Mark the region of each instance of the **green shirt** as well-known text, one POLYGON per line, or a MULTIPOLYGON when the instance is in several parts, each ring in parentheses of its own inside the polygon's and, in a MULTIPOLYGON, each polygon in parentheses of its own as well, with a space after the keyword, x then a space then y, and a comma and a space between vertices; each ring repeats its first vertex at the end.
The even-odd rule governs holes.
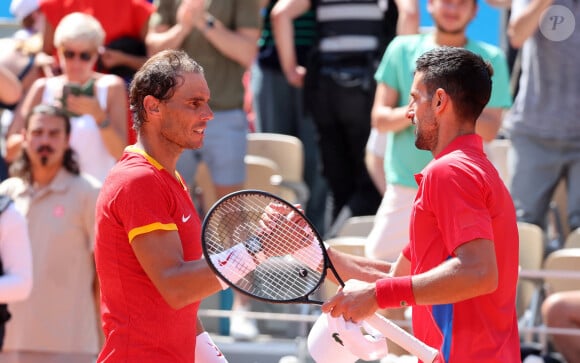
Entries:
MULTIPOLYGON (((242 78, 245 71, 245 67, 224 55, 208 41, 200 31, 194 29, 185 39, 181 47, 185 51, 204 68, 205 77, 211 92, 210 107, 215 111, 222 111, 243 108, 244 88, 242 82, 242 78)), ((206 7, 208 12, 223 23, 227 28, 234 31, 240 28, 251 28, 260 29, 261 25, 259 0, 206 0, 206 7)), ((163 25, 172 26, 176 24, 176 12, 182 0, 154 0, 158 11, 151 17, 150 25, 163 25)))
MULTIPOLYGON (((417 60, 420 55, 436 47, 432 34, 397 36, 389 45, 375 74, 375 78, 378 83, 383 83, 398 92, 399 96, 398 107, 407 105, 412 84, 417 60)), ((420 172, 432 159, 431 151, 420 150, 415 147, 414 125, 410 126, 400 132, 389 132, 387 136, 387 147, 385 153, 385 170, 388 184, 396 184, 413 188, 417 187, 414 175, 420 172)), ((509 85, 509 73, 506 59, 501 49, 493 45, 477 41, 469 40, 464 48, 480 55, 492 65, 494 72, 492 79, 493 83, 491 97, 487 107, 496 108, 510 108, 512 101, 509 85)))

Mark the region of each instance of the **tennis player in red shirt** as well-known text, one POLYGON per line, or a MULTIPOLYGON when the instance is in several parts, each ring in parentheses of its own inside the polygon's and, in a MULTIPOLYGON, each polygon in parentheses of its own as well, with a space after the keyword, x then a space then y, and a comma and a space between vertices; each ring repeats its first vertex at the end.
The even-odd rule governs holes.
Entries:
POLYGON ((387 278, 370 279, 368 271, 376 266, 361 259, 346 262, 341 254, 329 252, 341 275, 353 277, 340 292, 323 305, 323 311, 355 321, 360 321, 381 308, 412 306, 413 332, 419 339, 440 350, 439 361, 450 363, 520 363, 520 348, 515 304, 518 273, 518 235, 514 206, 510 195, 496 170, 484 153, 482 140, 475 132, 475 122, 490 98, 493 69, 479 56, 462 48, 440 47, 423 54, 418 60, 407 115, 416 126, 416 148, 432 151, 434 158, 416 177, 419 188, 414 203, 410 226, 410 241, 390 270, 387 278))
POLYGON ((101 311, 105 341, 97 362, 145 363, 182 362, 223 363, 227 361, 206 332, 197 317, 200 301, 226 286, 218 280, 202 258, 200 221, 189 194, 187 186, 176 170, 176 162, 184 148, 201 148, 207 123, 214 117, 208 104, 210 93, 201 67, 183 52, 168 49, 151 57, 134 77, 130 92, 130 104, 138 137, 137 144, 128 147, 105 181, 97 201, 95 257, 101 292, 101 311))

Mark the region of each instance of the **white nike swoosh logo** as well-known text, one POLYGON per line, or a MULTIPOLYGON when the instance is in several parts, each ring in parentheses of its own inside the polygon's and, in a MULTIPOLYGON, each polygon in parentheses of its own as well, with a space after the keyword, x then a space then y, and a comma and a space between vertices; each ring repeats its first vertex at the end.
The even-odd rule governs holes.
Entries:
POLYGON ((182 215, 182 222, 185 223, 190 219, 191 215, 191 214, 186 217, 185 215, 182 215))

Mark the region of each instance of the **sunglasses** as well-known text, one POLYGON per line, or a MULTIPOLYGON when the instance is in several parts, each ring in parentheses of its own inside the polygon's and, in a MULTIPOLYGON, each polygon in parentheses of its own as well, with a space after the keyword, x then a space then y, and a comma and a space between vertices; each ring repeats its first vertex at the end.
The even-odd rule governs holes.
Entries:
POLYGON ((84 51, 80 52, 76 52, 72 50, 71 50, 66 49, 62 52, 65 59, 70 60, 74 59, 77 55, 80 60, 87 62, 91 60, 94 54, 94 52, 84 51))

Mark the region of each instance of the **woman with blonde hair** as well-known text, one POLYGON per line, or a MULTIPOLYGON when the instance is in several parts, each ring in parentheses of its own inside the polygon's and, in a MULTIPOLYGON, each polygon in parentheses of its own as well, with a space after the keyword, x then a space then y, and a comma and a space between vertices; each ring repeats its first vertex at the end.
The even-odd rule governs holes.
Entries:
POLYGON ((127 94, 123 79, 117 76, 95 72, 94 67, 105 38, 105 33, 100 23, 90 15, 82 13, 71 13, 63 18, 55 30, 54 39, 57 55, 62 71, 62 75, 41 78, 34 82, 12 124, 8 134, 7 159, 13 159, 20 148, 21 138, 20 132, 23 127, 24 118, 33 107, 41 103, 58 105, 66 109, 71 117, 72 129, 70 142, 71 146, 78 154, 81 171, 90 175, 102 182, 110 169, 121 155, 126 144, 127 136, 127 94))

